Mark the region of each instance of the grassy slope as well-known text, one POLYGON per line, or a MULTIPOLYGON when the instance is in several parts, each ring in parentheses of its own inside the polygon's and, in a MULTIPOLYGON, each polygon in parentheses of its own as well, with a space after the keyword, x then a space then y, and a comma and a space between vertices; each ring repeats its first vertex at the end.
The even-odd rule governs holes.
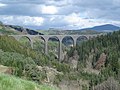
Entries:
POLYGON ((39 85, 35 83, 29 81, 23 80, 22 79, 11 76, 10 75, 0 74, 0 90, 57 90, 57 88, 52 87, 44 85, 39 85))

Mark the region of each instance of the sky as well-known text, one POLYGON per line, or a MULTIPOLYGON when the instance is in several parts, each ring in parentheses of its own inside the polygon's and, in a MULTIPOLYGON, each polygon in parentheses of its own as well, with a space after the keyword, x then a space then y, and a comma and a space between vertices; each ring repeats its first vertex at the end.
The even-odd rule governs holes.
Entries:
POLYGON ((112 24, 118 26, 120 26, 120 0, 0 0, 0 21, 1 21, 6 24, 17 25, 27 27, 34 29, 38 29, 45 30, 51 28, 59 29, 61 30, 65 30, 78 29, 91 27, 106 24, 112 24))

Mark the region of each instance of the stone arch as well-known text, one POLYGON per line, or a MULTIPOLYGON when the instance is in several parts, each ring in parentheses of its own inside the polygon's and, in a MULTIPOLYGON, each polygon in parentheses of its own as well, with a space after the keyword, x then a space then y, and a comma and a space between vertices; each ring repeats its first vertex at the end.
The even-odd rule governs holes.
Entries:
POLYGON ((77 44, 83 41, 89 40, 89 37, 87 36, 78 36, 76 40, 76 44, 77 44))
POLYGON ((37 36, 37 38, 39 38, 41 40, 45 41, 45 38, 42 36, 37 36))
POLYGON ((11 38, 12 36, 15 40, 19 41, 19 40, 21 37, 22 36, 10 35, 11 38))
POLYGON ((74 44, 74 37, 70 36, 71 35, 67 35, 63 37, 62 40, 63 45, 64 43, 69 44, 73 44, 69 46, 73 46, 74 44))
POLYGON ((61 55, 61 60, 64 60, 66 56, 68 50, 70 50, 70 48, 74 46, 74 42, 75 40, 73 39, 75 38, 70 35, 65 35, 62 39, 62 44, 65 44, 62 46, 61 55))
POLYGON ((18 41, 21 42, 19 41, 25 38, 29 41, 28 42, 27 45, 29 43, 31 48, 33 49, 33 43, 32 39, 28 36, 17 36, 19 37, 18 41))
POLYGON ((60 40, 59 37, 53 35, 53 36, 51 36, 48 38, 48 52, 49 52, 49 54, 53 54, 51 52, 54 52, 55 56, 56 59, 59 58, 59 52, 60 50, 59 50, 60 47, 59 46, 60 45, 60 40), (52 41, 50 42, 50 41, 52 41), (55 42, 53 43, 53 42, 55 42), (51 42, 52 42, 52 43, 51 42))
POLYGON ((30 37, 28 36, 22 36, 18 39, 20 40, 20 39, 25 37, 26 38, 31 42, 32 41, 30 37))
POLYGON ((60 37, 55 36, 51 36, 47 39, 49 40, 52 39, 50 40, 56 41, 60 41, 59 38, 60 37))
POLYGON ((33 46, 35 50, 40 52, 45 53, 45 38, 44 37, 40 35, 36 35, 34 38, 33 46))

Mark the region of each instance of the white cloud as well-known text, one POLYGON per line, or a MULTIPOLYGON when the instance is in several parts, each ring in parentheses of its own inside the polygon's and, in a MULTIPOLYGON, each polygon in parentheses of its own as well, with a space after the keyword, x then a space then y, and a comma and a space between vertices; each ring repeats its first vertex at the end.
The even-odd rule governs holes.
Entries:
POLYGON ((1 22, 2 20, 5 24, 9 24, 20 25, 33 26, 41 26, 44 22, 44 18, 40 17, 36 17, 24 16, 12 16, 0 15, 1 22))
POLYGON ((43 5, 41 9, 41 12, 44 14, 56 14, 58 12, 57 7, 53 6, 47 6, 43 5))
POLYGON ((45 2, 47 5, 51 5, 60 6, 68 5, 69 0, 45 0, 45 2))
POLYGON ((0 0, 0 21, 3 21, 3 23, 9 24, 33 26, 40 26, 43 28, 58 27, 66 29, 74 29, 92 27, 97 25, 108 24, 112 24, 120 26, 120 5, 119 7, 120 0, 91 0, 90 2, 87 0, 19 0, 21 1, 15 0, 0 0))
POLYGON ((80 28, 92 27, 98 25, 107 24, 108 22, 103 21, 99 20, 101 21, 94 19, 90 19, 82 18, 79 14, 73 13, 67 16, 65 16, 64 20, 68 23, 68 27, 74 29, 72 28, 77 28, 75 29, 80 28))
POLYGON ((6 4, 0 3, 0 7, 8 6, 6 4))
POLYGON ((71 24, 73 24, 80 23, 81 19, 77 14, 73 13, 74 14, 71 14, 65 17, 65 21, 66 21, 71 24))

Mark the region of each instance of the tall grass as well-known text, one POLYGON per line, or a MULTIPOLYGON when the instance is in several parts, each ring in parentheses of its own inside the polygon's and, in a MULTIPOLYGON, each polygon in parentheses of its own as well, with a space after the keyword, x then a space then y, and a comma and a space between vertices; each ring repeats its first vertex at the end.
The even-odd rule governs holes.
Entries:
POLYGON ((21 78, 17 78, 13 76, 2 74, 0 72, 0 90, 59 90, 57 88, 48 86, 49 85, 39 85, 33 82, 20 79, 21 78))

